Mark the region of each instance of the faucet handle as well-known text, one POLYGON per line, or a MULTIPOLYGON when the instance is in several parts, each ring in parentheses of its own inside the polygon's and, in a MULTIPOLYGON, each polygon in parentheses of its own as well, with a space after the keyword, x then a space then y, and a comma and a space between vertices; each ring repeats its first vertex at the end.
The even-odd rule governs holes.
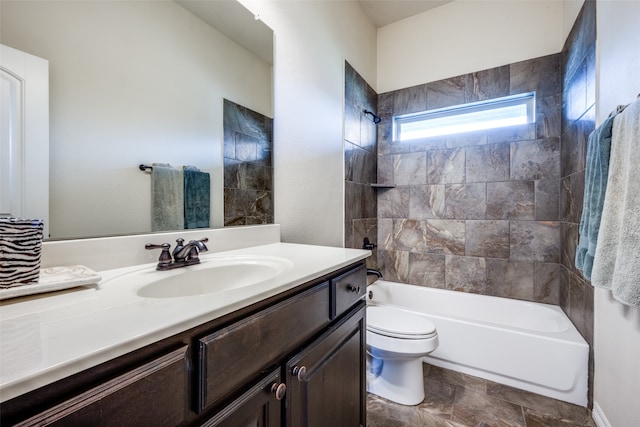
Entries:
POLYGON ((368 237, 364 237, 363 244, 362 248, 366 250, 373 250, 376 246, 376 244, 370 242, 369 238, 368 237))
POLYGON ((169 254, 170 245, 169 243, 165 243, 158 245, 149 243, 145 245, 145 250, 159 249, 163 249, 158 259, 158 268, 167 267, 172 261, 172 257, 170 253, 169 254))
POLYGON ((206 237, 196 241, 201 243, 201 245, 198 245, 198 249, 201 251, 208 251, 208 247, 204 244, 210 240, 206 237))
POLYGON ((203 252, 208 251, 208 249, 204 242, 208 242, 208 238, 204 238, 199 240, 191 240, 187 245, 191 247, 191 248, 187 254, 187 258, 185 259, 192 260, 199 260, 199 252, 203 252))

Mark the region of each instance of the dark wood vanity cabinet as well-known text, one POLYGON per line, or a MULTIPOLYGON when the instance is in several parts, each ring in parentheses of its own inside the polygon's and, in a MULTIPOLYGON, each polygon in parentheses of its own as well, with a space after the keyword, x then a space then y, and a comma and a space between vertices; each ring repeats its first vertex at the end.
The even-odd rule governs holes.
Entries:
POLYGON ((223 317, 43 388, 3 403, 0 407, 1 425, 122 426, 207 426, 214 427, 275 426, 300 427, 307 426, 358 427, 366 424, 365 359, 365 308, 366 268, 360 262, 223 317))
MULTIPOLYGON (((365 340, 366 330, 364 293, 366 286, 366 270, 362 264, 355 268, 335 276, 307 290, 204 337, 199 340, 200 383, 199 394, 199 410, 206 411, 208 407, 214 406, 235 390, 246 388, 249 378, 258 376, 267 366, 282 370, 284 379, 265 384, 261 382, 249 389, 272 391, 270 398, 282 399, 285 414, 282 421, 272 424, 265 421, 258 423, 258 419, 266 420, 267 408, 273 411, 276 406, 266 400, 266 393, 257 393, 265 399, 261 411, 252 415, 253 422, 233 425, 269 426, 273 425, 293 427, 312 426, 358 427, 366 424, 365 340)), ((234 401, 215 415, 216 420, 222 412, 227 417, 241 417, 249 411, 234 401)))

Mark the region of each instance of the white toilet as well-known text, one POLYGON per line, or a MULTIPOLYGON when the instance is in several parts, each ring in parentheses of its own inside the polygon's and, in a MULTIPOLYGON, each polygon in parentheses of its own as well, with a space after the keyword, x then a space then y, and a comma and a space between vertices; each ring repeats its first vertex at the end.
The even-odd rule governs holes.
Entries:
POLYGON ((438 345, 438 338, 435 326, 431 321, 424 316, 388 306, 372 306, 367 306, 367 331, 366 335, 368 359, 367 391, 392 401, 406 405, 417 405, 425 399, 424 390, 422 357, 435 350, 438 345))

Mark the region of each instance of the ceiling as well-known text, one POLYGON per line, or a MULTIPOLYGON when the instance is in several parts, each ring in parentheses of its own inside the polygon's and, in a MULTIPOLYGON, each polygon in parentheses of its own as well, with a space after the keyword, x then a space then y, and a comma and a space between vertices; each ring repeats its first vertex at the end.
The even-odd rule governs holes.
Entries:
MULTIPOLYGON (((213 1, 191 0, 174 0, 179 4, 228 37, 237 42, 263 59, 267 63, 272 64, 273 50, 272 42, 273 38, 271 29, 252 15, 242 4, 235 0, 217 0, 213 1)), ((422 13, 455 0, 355 0, 359 2, 366 14, 378 29, 379 28, 397 21, 422 13)))
POLYGON ((422 13, 429 10, 443 5, 454 0, 358 0, 367 15, 375 25, 379 28, 408 17, 422 13))
POLYGON ((273 66, 273 32, 268 26, 254 16, 249 10, 236 0, 219 0, 213 1, 191 0, 174 0, 180 5, 221 33, 250 51, 267 63, 273 66))

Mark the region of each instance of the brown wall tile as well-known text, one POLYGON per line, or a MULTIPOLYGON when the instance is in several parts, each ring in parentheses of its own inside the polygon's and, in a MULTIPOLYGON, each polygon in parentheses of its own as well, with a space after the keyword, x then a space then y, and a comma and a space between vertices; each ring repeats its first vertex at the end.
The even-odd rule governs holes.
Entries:
POLYGON ((465 251, 465 221, 443 220, 432 219, 426 221, 425 235, 426 239, 426 248, 422 252, 441 254, 451 254, 464 255, 465 251))
POLYGON ((456 105, 465 104, 465 77, 463 76, 454 77, 429 83, 426 84, 427 92, 427 109, 434 109, 456 105))
POLYGON ((422 153, 417 152, 415 153, 407 153, 394 155, 393 167, 394 179, 393 183, 396 185, 418 185, 427 183, 426 157, 426 153, 422 152, 422 153))
POLYGON ((510 175, 510 147, 508 143, 503 143, 499 144, 495 144, 466 147, 466 183, 474 182, 503 181, 508 180, 510 175))
POLYGON ((536 180, 560 177, 560 138, 550 138, 538 140, 513 142, 511 145, 511 180, 536 180))
POLYGON ((393 219, 393 226, 394 248, 396 250, 414 252, 427 252, 427 234, 426 223, 423 221, 404 219, 393 219))
POLYGON ((482 183, 473 183, 471 184, 450 184, 445 186, 445 210, 447 218, 462 219, 484 219, 486 216, 487 203, 486 199, 487 195, 486 184, 482 183))
MULTIPOLYGON (((377 148, 378 128, 363 112, 365 110, 377 112, 378 97, 376 93, 358 73, 355 69, 345 62, 345 113, 344 122, 345 148, 344 152, 345 180, 345 247, 361 248, 365 237, 369 238, 372 243, 377 243, 380 234, 378 230, 378 202, 377 191, 370 185, 378 181, 378 152, 377 148)), ((377 252, 374 248, 372 256, 367 259, 367 266, 371 268, 378 268, 377 252)), ((387 204, 388 209, 396 206, 387 204)), ((392 179, 393 170, 389 170, 392 179)), ((383 106, 385 97, 381 98, 383 106)))
MULTIPOLYGON (((595 43, 586 41, 590 40, 589 31, 595 31, 593 22, 589 22, 595 14, 594 2, 586 2, 579 17, 578 24, 574 28, 575 34, 570 38, 571 42, 565 47, 566 67, 564 71, 565 95, 562 118, 563 126, 566 130, 563 136, 562 165, 564 175, 583 171, 585 163, 587 135, 595 128, 595 105, 595 54, 595 43)), ((583 203, 581 195, 568 197, 567 191, 563 191, 563 217, 568 221, 574 221, 576 216, 569 213, 573 206, 583 203)), ((571 183, 563 189, 571 191, 571 183)))
POLYGON ((427 152, 427 183, 434 184, 461 183, 465 182, 465 150, 458 148, 452 149, 433 150, 427 152))
POLYGON ((488 291, 491 295, 509 298, 520 299, 529 301, 534 299, 534 288, 533 277, 534 261, 514 261, 498 259, 487 259, 486 263, 487 285, 488 291))
POLYGON ((507 219, 530 220, 534 219, 534 181, 511 181, 509 182, 493 182, 487 183, 487 210, 486 215, 488 219, 507 219))
POLYGON ((465 77, 465 94, 466 102, 471 102, 496 98, 505 96, 509 94, 510 80, 510 66, 503 66, 467 74, 465 77))
POLYGON ((535 181, 535 219, 539 221, 556 220, 559 218, 560 188, 560 179, 549 179, 545 180, 535 181))
POLYGON ((561 114, 561 55, 557 54, 391 92, 378 96, 378 109, 384 116, 378 131, 378 179, 399 186, 390 190, 378 191, 378 240, 386 251, 384 257, 384 277, 409 279, 411 283, 525 299, 559 303, 559 284, 550 277, 555 274, 551 266, 560 261, 560 242, 561 114), (391 134, 392 117, 396 115, 529 91, 536 91, 536 123, 411 141, 393 142, 391 134), (426 94, 426 107, 422 104, 426 94), (419 233, 425 233, 423 241, 419 233))
POLYGON ((510 244, 509 221, 466 221, 465 244, 465 255, 472 256, 498 258, 503 258, 508 259, 510 254, 510 244))
POLYGON ((445 288, 445 256, 441 255, 422 253, 409 253, 409 279, 408 283, 432 287, 441 288, 445 288))
POLYGON ((552 262, 556 263, 560 261, 560 226, 559 222, 553 221, 541 222, 543 221, 510 221, 510 231, 511 239, 510 243, 512 260, 529 260, 545 262, 552 262))
POLYGON ((539 302, 558 305, 560 301, 560 289, 566 281, 566 271, 560 264, 553 263, 534 262, 534 269, 533 277, 534 281, 534 300, 539 302))
POLYGON ((456 256, 446 256, 445 263, 445 285, 446 289, 482 294, 486 294, 487 283, 486 280, 486 263, 485 258, 456 256))
POLYGON ((419 185, 410 187, 409 210, 409 218, 414 219, 423 219, 446 218, 445 207, 445 185, 419 185))

